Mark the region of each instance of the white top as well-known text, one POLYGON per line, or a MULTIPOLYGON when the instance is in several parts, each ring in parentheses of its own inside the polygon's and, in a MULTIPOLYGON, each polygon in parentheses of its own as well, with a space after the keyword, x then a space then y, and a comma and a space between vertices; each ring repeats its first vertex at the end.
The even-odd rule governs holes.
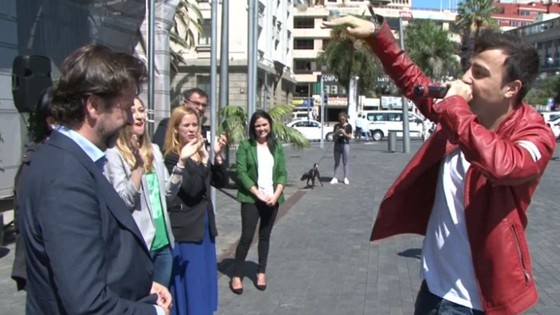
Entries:
POLYGON ((257 144, 257 154, 258 176, 257 184, 259 190, 267 195, 271 196, 274 194, 273 181, 273 175, 274 159, 267 145, 261 145, 257 144))
POLYGON ((368 129, 369 125, 369 121, 365 118, 361 117, 358 117, 356 120, 356 127, 364 129, 368 129))
POLYGON ((478 310, 483 310, 473 265, 472 255, 465 222, 464 203, 464 179, 470 164, 465 158, 462 152, 458 149, 445 157, 440 169, 440 174, 437 185, 434 206, 429 221, 423 245, 423 276, 427 283, 430 292, 451 302, 478 310))

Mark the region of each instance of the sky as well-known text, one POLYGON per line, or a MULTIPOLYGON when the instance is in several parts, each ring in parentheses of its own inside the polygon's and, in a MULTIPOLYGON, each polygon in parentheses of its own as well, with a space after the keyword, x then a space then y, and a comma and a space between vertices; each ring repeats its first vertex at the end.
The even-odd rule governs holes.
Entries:
POLYGON ((440 9, 440 5, 444 10, 447 10, 450 6, 452 9, 456 9, 457 3, 462 2, 459 0, 411 0, 412 2, 412 7, 415 8, 423 8, 440 9))

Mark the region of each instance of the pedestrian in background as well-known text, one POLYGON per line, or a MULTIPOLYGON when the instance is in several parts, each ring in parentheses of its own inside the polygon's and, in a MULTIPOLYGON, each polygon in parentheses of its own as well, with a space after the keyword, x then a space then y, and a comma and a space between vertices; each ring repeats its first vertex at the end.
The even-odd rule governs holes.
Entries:
POLYGON ((332 180, 329 182, 332 184, 338 184, 338 180, 337 176, 340 164, 341 157, 342 158, 344 179, 343 182, 348 185, 349 183, 349 159, 350 148, 349 144, 352 137, 352 126, 348 122, 348 115, 344 112, 340 112, 338 116, 339 122, 335 125, 333 129, 334 141, 334 174, 332 180))
POLYGON ((22 161, 16 173, 14 180, 14 216, 15 238, 15 253, 11 277, 16 283, 17 290, 25 290, 27 278, 26 268, 25 245, 20 234, 21 232, 19 224, 19 212, 20 204, 18 201, 18 196, 20 192, 21 179, 27 172, 34 154, 50 136, 55 126, 54 118, 52 115, 51 103, 52 97, 52 86, 42 93, 34 113, 31 113, 29 119, 29 125, 32 141, 26 144, 22 161))
POLYGON ((432 82, 398 45, 385 18, 376 14, 368 20, 347 16, 331 22, 324 22, 325 26, 346 25, 350 35, 366 40, 394 82, 428 119, 438 122, 438 127, 418 151, 383 198, 371 234, 372 241, 406 233, 424 234, 421 265, 423 280, 415 304, 415 314, 480 314, 495 315, 520 314, 537 302, 538 298, 525 231, 528 222, 527 211, 535 191, 555 148, 554 136, 537 111, 522 101, 536 79, 539 67, 539 56, 534 46, 517 36, 490 30, 482 31, 475 41, 474 53, 470 60, 470 67, 460 79, 448 83, 448 91, 442 100, 436 103, 433 98, 415 95, 416 86, 422 86, 426 89, 432 82))
POLYGON ((169 179, 169 174, 164 164, 163 157, 157 145, 152 144, 146 131, 146 124, 147 118, 145 106, 139 98, 135 98, 132 108, 133 124, 125 126, 121 131, 115 147, 106 151, 107 162, 104 168, 105 175, 126 204, 141 232, 147 247, 150 251, 154 267, 153 280, 167 287, 170 283, 172 268, 172 254, 171 250, 174 242, 167 210, 167 204, 166 193, 169 198, 174 197, 179 187, 178 183, 173 186, 169 179))
POLYGON ((259 221, 258 266, 256 277, 256 288, 263 291, 267 288, 266 271, 271 232, 278 212, 279 205, 284 202, 283 191, 287 181, 287 176, 283 146, 274 138, 272 119, 268 113, 262 110, 257 110, 251 117, 249 125, 249 140, 240 141, 236 157, 237 175, 239 182, 237 199, 241 204, 241 218, 242 228, 240 240, 236 249, 233 277, 230 282, 230 289, 237 294, 242 294, 243 290, 242 280, 243 276, 244 263, 259 221))
POLYGON ((368 141, 370 137, 369 122, 367 119, 365 112, 361 114, 359 114, 357 119, 356 120, 356 133, 357 141, 361 140, 364 135, 367 142, 368 141))
POLYGON ((212 164, 201 133, 200 118, 197 111, 189 107, 176 107, 172 113, 167 130, 165 141, 165 164, 167 168, 173 175, 182 177, 182 183, 178 191, 177 198, 169 207, 169 216, 176 243, 173 250, 174 267, 173 276, 170 288, 174 299, 174 304, 171 310, 172 314, 183 315, 212 314, 217 310, 218 302, 217 275, 217 263, 215 241, 217 234, 214 210, 214 206, 211 201, 211 185, 217 187, 224 187, 227 183, 228 179, 221 154, 226 144, 226 140, 224 136, 219 137, 214 146, 215 159, 212 164))

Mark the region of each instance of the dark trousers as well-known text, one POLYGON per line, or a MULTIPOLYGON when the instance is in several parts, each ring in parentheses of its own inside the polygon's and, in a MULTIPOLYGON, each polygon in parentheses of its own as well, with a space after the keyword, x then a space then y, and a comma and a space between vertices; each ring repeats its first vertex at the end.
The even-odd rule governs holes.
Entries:
POLYGON ((269 247, 269 242, 272 228, 278 212, 278 202, 275 206, 270 207, 258 200, 256 204, 242 203, 241 208, 241 215, 242 231, 240 240, 236 250, 234 270, 233 276, 242 278, 243 274, 244 263, 255 233, 258 220, 260 219, 258 250, 258 268, 257 273, 265 273, 267 262, 269 247))
POLYGON ((415 310, 414 315, 483 315, 484 312, 466 307, 446 300, 430 292, 425 281, 423 281, 415 303, 415 310))

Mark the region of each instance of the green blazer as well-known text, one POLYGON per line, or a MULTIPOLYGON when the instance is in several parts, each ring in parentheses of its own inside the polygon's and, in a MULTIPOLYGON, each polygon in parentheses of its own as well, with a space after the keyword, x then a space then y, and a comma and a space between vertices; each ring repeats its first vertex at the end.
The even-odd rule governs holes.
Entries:
MULTIPOLYGON (((236 156, 236 162, 238 182, 238 187, 237 200, 242 203, 255 203, 257 199, 250 191, 250 188, 257 185, 258 173, 256 143, 251 140, 242 140, 239 144, 236 156)), ((274 154, 273 185, 275 190, 279 184, 286 186, 287 180, 287 173, 285 165, 285 158, 283 148, 281 143, 277 142, 276 148, 274 154)), ((283 191, 278 200, 279 204, 281 204, 285 201, 283 191)))

